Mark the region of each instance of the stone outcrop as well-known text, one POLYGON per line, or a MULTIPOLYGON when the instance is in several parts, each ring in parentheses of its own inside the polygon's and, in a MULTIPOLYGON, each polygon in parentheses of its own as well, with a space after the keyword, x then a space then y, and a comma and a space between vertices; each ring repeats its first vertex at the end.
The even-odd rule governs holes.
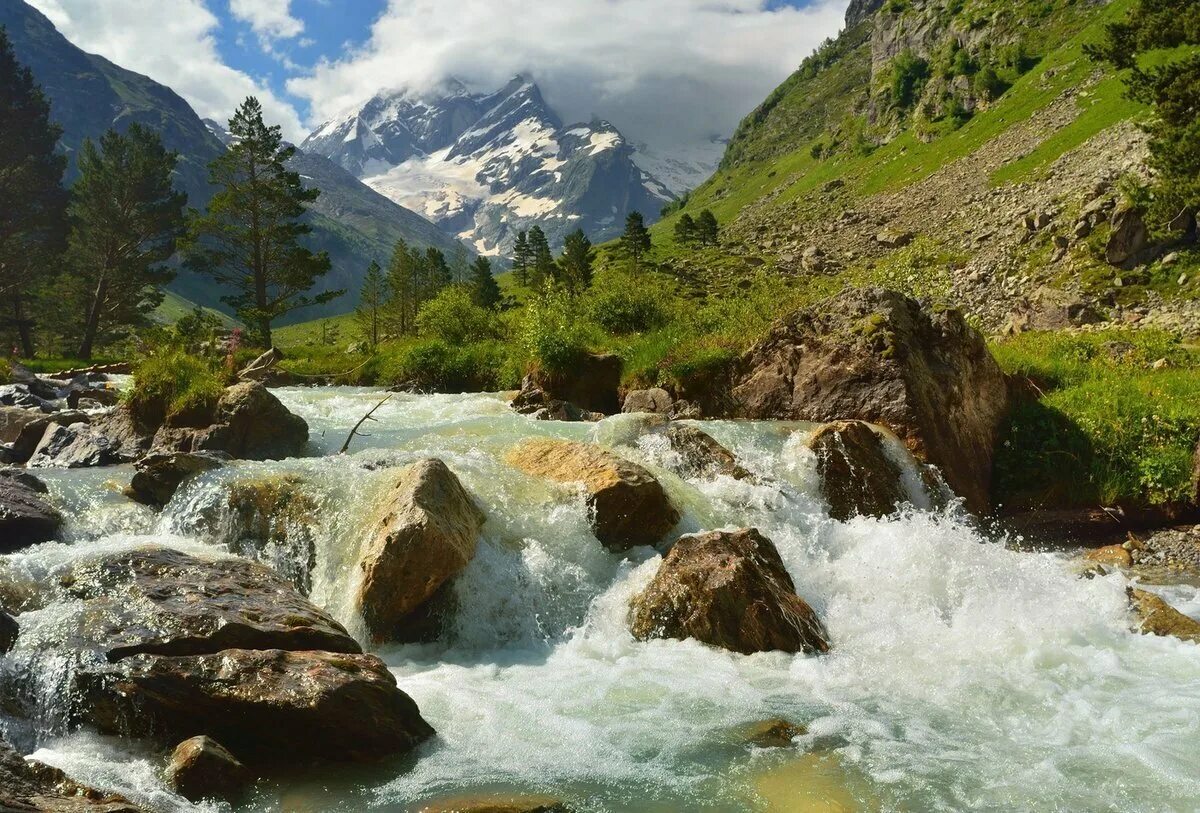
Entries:
POLYGON ((180 428, 164 426, 153 437, 152 451, 223 452, 236 459, 264 460, 285 458, 302 454, 308 441, 308 427, 304 420, 291 412, 261 383, 251 381, 237 384, 226 389, 218 401, 210 425, 200 428, 180 428))
POLYGON ((610 354, 586 354, 569 371, 557 372, 538 370, 531 373, 522 381, 521 391, 513 402, 514 410, 530 415, 535 409, 552 407, 555 402, 567 402, 585 413, 614 414, 620 411, 619 390, 622 367, 621 358, 610 354))
POLYGON ((668 415, 672 408, 674 401, 670 394, 665 389, 659 388, 632 391, 627 394, 622 405, 622 413, 644 413, 668 415))
POLYGON ((630 624, 634 637, 640 640, 655 638, 692 639, 744 654, 773 650, 813 653, 826 652, 830 647, 827 631, 811 607, 799 596, 774 544, 752 528, 732 532, 718 531, 681 537, 671 549, 649 586, 632 600, 630 624))
POLYGON ((243 764, 221 744, 206 735, 198 735, 182 742, 174 749, 164 773, 167 784, 177 793, 193 802, 197 802, 203 799, 213 799, 235 802, 245 795, 253 777, 243 764))
POLYGON ((1117 209, 1112 216, 1112 231, 1105 249, 1105 258, 1108 263, 1119 267, 1135 261, 1140 253, 1148 246, 1148 231, 1141 211, 1134 207, 1125 206, 1117 209))
POLYGON ((187 479, 195 475, 221 466, 227 458, 223 454, 211 453, 156 453, 137 460, 135 472, 125 493, 133 500, 148 505, 161 508, 167 504, 181 484, 187 479))
POLYGON ((0 810, 13 813, 145 813, 142 809, 118 794, 106 793, 80 784, 68 778, 62 771, 40 763, 26 760, 8 743, 0 738, 0 810))
POLYGON ((53 539, 62 522, 62 516, 49 503, 46 498, 47 487, 33 475, 14 469, 0 469, 0 553, 9 553, 30 545, 53 539))
POLYGON ((29 468, 46 468, 51 467, 80 468, 111 465, 129 461, 128 457, 123 455, 118 446, 88 424, 80 422, 68 426, 56 423, 49 425, 27 463, 29 468))
POLYGON ((79 411, 65 411, 53 413, 46 413, 41 410, 17 407, 0 407, 0 443, 6 447, 9 463, 26 463, 32 456, 50 424, 68 425, 88 421, 88 416, 79 411))
POLYGON ((796 738, 807 733, 806 727, 783 719, 771 719, 754 723, 743 727, 739 732, 739 738, 746 743, 759 748, 782 748, 791 746, 796 738))
POLYGON ((1131 605, 1139 619, 1138 630, 1144 633, 1162 636, 1171 636, 1193 643, 1200 643, 1200 623, 1178 611, 1157 595, 1151 592, 1130 588, 1129 593, 1131 605))
POLYGON ((460 795, 440 799, 426 803, 417 809, 418 813, 572 813, 572 809, 553 797, 521 794, 498 793, 496 794, 482 794, 460 795))
POLYGON ((781 321, 733 366, 727 415, 740 418, 827 421, 855 419, 882 425, 894 432, 917 458, 939 466, 949 486, 965 500, 970 509, 981 512, 988 508, 994 440, 1008 409, 1008 383, 981 336, 955 311, 926 312, 915 300, 885 289, 854 289, 781 321))
POLYGON ((678 473, 686 477, 712 477, 718 475, 728 476, 738 480, 752 478, 750 472, 743 467, 732 452, 709 435, 698 428, 687 424, 669 423, 663 433, 679 457, 678 473))
POLYGON ((410 698, 401 691, 384 663, 362 649, 333 618, 301 597, 286 581, 263 566, 240 559, 205 560, 161 547, 82 558, 56 573, 48 588, 60 591, 61 618, 26 644, 23 637, 13 655, 34 659, 44 652, 72 652, 78 661, 72 676, 73 722, 90 724, 105 733, 152 738, 168 745, 203 733, 215 738, 247 762, 274 762, 300 759, 351 760, 376 758, 407 751, 433 733, 410 698))
POLYGON ((899 468, 887 454, 882 436, 869 425, 860 421, 841 421, 822 426, 807 443, 816 456, 822 494, 828 504, 830 516, 840 521, 845 521, 856 515, 882 517, 891 514, 906 498, 899 468))
POLYGON ((363 573, 356 601, 368 630, 376 640, 385 640, 396 636, 407 637, 403 628, 407 619, 468 565, 474 556, 485 516, 451 470, 439 459, 427 459, 405 468, 388 491, 371 523, 370 538, 359 565, 363 573))
POLYGON ((654 545, 661 541, 681 518, 658 481, 645 469, 594 445, 550 439, 535 439, 524 442, 509 452, 507 459, 510 464, 529 474, 561 483, 579 483, 585 491, 592 529, 599 541, 612 551, 623 551, 638 545, 654 545))

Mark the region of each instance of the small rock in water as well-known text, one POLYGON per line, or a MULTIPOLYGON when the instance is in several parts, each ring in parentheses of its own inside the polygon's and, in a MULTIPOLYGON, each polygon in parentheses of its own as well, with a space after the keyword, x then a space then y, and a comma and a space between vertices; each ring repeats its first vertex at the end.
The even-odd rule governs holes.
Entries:
POLYGON ((807 733, 807 727, 783 719, 770 719, 751 724, 743 728, 740 733, 740 738, 748 744, 761 748, 778 748, 792 746, 794 739, 807 733))
POLYGON ((1133 562, 1131 553, 1121 545, 1111 545, 1087 551, 1084 555, 1084 559, 1090 562, 1125 568, 1132 568, 1133 562))
POLYGON ((886 452, 882 435, 862 421, 843 421, 824 426, 809 440, 809 447, 816 453, 822 492, 829 506, 830 516, 840 521, 845 521, 856 515, 883 517, 892 513, 906 498, 899 469, 886 452))
POLYGON ((53 538, 62 522, 62 518, 58 511, 52 507, 44 496, 47 490, 45 485, 33 475, 17 469, 0 469, 0 553, 9 553, 27 546, 47 541, 53 538))
POLYGON ((135 474, 125 492, 127 496, 138 502, 160 508, 168 503, 183 481, 199 473, 221 466, 228 457, 219 453, 154 453, 137 461, 135 474))
POLYGON ((1136 613, 1140 617, 1139 631, 1160 636, 1171 636, 1194 643, 1200 643, 1200 623, 1172 607, 1158 595, 1150 592, 1131 588, 1129 592, 1130 601, 1136 613))
POLYGON ((19 633, 19 626, 16 620, 2 610, 0 610, 0 655, 10 651, 14 645, 19 633))
POLYGON ((218 799, 234 803, 244 795, 252 779, 250 773, 240 761, 219 743, 207 736, 201 735, 184 741, 175 748, 165 772, 166 781, 173 790, 193 802, 197 802, 203 799, 218 799))

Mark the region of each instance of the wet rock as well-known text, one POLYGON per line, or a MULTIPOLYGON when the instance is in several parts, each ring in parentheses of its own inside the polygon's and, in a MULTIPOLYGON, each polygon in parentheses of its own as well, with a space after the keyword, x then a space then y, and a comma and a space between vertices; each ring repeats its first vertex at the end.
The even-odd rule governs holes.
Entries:
POLYGON ((790 747, 795 739, 807 733, 807 727, 782 719, 771 719, 754 723, 744 727, 739 733, 739 738, 746 743, 761 748, 775 748, 790 747))
POLYGON ((112 465, 128 460, 108 438, 93 429, 87 423, 75 423, 68 426, 51 423, 26 464, 31 468, 47 468, 51 467, 78 468, 112 465))
POLYGON ((1147 246, 1148 232, 1141 211, 1134 207, 1123 207, 1116 210, 1112 217, 1112 232, 1105 249, 1105 259, 1110 265, 1123 266, 1133 261, 1147 246))
POLYGON ((136 470, 125 493, 133 500, 148 505, 161 508, 167 504, 181 484, 187 479, 199 473, 219 467, 228 459, 223 455, 208 453, 155 453, 136 461, 136 470))
POLYGON ((428 459, 405 468, 389 490, 371 524, 370 541, 359 564, 363 575, 356 602, 369 631, 376 640, 385 640, 395 635, 401 622, 467 566, 474 556, 480 530, 486 517, 453 473, 441 460, 428 459))
POLYGON ((666 390, 658 388, 636 390, 628 393, 622 406, 622 413, 637 413, 668 414, 673 406, 673 400, 671 396, 666 390))
POLYGON ((198 429, 163 427, 154 435, 153 451, 208 451, 223 452, 237 459, 264 460, 286 458, 302 454, 307 444, 309 428, 304 420, 291 412, 261 383, 251 381, 237 384, 226 389, 216 405, 212 425, 198 429))
POLYGON ((418 808, 418 813, 571 813, 571 809, 555 798, 537 795, 495 794, 476 794, 450 797, 428 802, 418 808))
POLYGON ((915 300, 885 289, 850 290, 777 323, 766 337, 736 362, 725 381, 730 397, 724 411, 728 417, 820 421, 858 419, 891 429, 918 459, 937 465, 951 488, 965 499, 968 507, 980 513, 988 509, 994 440, 1008 409, 1008 383, 981 336, 955 311, 926 312, 915 300))
POLYGON ((0 810, 15 813, 144 813, 143 809, 136 806, 120 795, 102 792, 76 783, 59 770, 34 761, 27 761, 8 743, 0 738, 0 810))
POLYGON ((735 531, 718 531, 681 537, 672 548, 649 586, 631 601, 630 627, 635 639, 644 640, 655 638, 693 639, 744 654, 773 650, 813 653, 828 651, 830 644, 823 624, 809 605, 799 597, 774 545, 754 528, 735 531))
POLYGON ((510 464, 527 473, 562 483, 579 483, 585 488, 592 528, 598 540, 611 550, 622 551, 638 545, 655 545, 679 522, 679 514, 656 479, 643 467, 620 458, 594 445, 549 439, 528 440, 512 450, 506 458, 510 464))
POLYGON ((166 782, 174 791, 193 802, 197 802, 203 799, 214 799, 235 802, 244 796, 252 780, 251 774, 241 762, 218 742, 207 736, 199 735, 181 742, 174 750, 165 771, 166 782))
POLYGON ((1194 643, 1200 643, 1200 622, 1181 613, 1156 594, 1141 590, 1130 588, 1129 593, 1131 604, 1140 620, 1138 630, 1144 633, 1162 636, 1171 636, 1194 643))
POLYGON ((0 655, 9 652, 14 646, 19 634, 19 625, 17 621, 2 610, 0 610, 0 655))
POLYGON ((381 659, 371 655, 313 651, 226 649, 213 654, 186 656, 137 655, 78 674, 77 687, 86 707, 85 719, 104 733, 150 737, 169 742, 206 732, 252 763, 281 763, 294 768, 297 760, 366 761, 409 751, 434 733, 411 698, 397 688, 395 679, 381 659))
POLYGON ((149 452, 157 426, 144 423, 124 404, 104 414, 93 418, 91 423, 94 430, 106 438, 120 456, 134 461, 149 452))
POLYGON ((666 428, 664 432, 672 448, 680 457, 679 472, 686 477, 725 475, 737 479, 748 479, 752 477, 749 471, 742 467, 733 453, 709 435, 696 427, 687 424, 671 423, 666 428))
POLYGON ((15 463, 23 463, 29 460, 50 424, 55 423, 68 424, 86 419, 82 413, 53 413, 47 414, 38 409, 32 409, 17 407, 0 407, 0 442, 9 446, 11 461, 15 463))
POLYGON ((1132 553, 1121 545, 1110 545, 1087 551, 1084 555, 1084 560, 1093 563, 1124 568, 1130 568, 1133 564, 1132 553))
POLYGON ((542 399, 541 407, 551 401, 564 401, 586 412, 595 412, 604 415, 620 412, 619 389, 622 366, 620 357, 609 354, 586 354, 568 371, 557 372, 546 370, 534 371, 522 381, 521 392, 513 402, 514 408, 521 412, 528 410, 531 400, 542 399))
POLYGON ((887 453, 883 437, 869 425, 861 421, 841 421, 822 426, 807 443, 816 455, 822 493, 829 507, 830 517, 843 522, 857 515, 880 517, 888 516, 907 499, 900 469, 887 453))
POLYGON ((41 481, 28 473, 12 469, 0 469, 0 553, 9 553, 30 545, 52 540, 62 522, 62 516, 48 502, 45 497, 47 489, 41 481))
POLYGON ((303 593, 308 594, 311 590, 312 573, 316 563, 316 527, 318 520, 319 504, 306 487, 306 481, 296 474, 280 474, 251 479, 237 480, 230 484, 227 503, 229 523, 223 534, 231 552, 264 563, 303 593))

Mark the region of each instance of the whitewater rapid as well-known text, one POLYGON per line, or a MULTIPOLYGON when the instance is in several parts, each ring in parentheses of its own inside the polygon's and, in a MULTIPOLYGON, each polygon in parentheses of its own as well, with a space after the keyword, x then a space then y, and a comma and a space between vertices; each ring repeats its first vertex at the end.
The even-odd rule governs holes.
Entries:
MULTIPOLYGON (((820 499, 805 424, 705 422, 702 427, 735 452, 757 480, 682 480, 662 464, 670 452, 654 437, 639 436, 629 415, 593 425, 539 422, 514 414, 497 395, 398 395, 382 407, 346 456, 335 455, 351 426, 382 395, 366 388, 287 388, 276 393, 311 425, 311 457, 270 463, 239 462, 191 480, 160 515, 119 495, 131 468, 40 472, 67 516, 66 539, 7 557, 6 568, 33 577, 82 552, 157 543, 220 556, 225 542, 221 515, 231 481, 268 474, 297 474, 317 507, 311 597, 356 633, 362 629, 347 603, 367 514, 391 467, 434 455, 447 462, 488 513, 477 555, 454 585, 459 608, 452 628, 435 644, 388 647, 379 652, 440 735, 400 769, 333 768, 281 785, 264 785, 245 811, 409 811, 438 796, 497 790, 553 795, 582 811, 1013 811, 1167 811, 1200 809, 1200 646, 1131 633, 1122 574, 1084 578, 1067 554, 1018 552, 956 510, 918 507, 886 520, 831 521, 820 499), (533 435, 598 441, 651 468, 684 514, 678 532, 754 525, 775 542, 797 587, 828 627, 834 648, 825 656, 737 655, 689 641, 635 642, 625 626, 628 601, 650 579, 662 557, 650 548, 610 554, 590 534, 582 495, 517 473, 502 458, 515 442, 533 435), (738 728, 768 718, 786 718, 809 728, 792 749, 753 749, 738 740, 738 728)), ((39 746, 36 756, 73 776, 165 811, 199 810, 161 785, 162 755, 109 737, 24 731, 39 746)), ((1200 616, 1200 592, 1191 584, 1156 588, 1182 611, 1200 616)), ((0 730, 20 736, 19 724, 0 719, 0 730)))

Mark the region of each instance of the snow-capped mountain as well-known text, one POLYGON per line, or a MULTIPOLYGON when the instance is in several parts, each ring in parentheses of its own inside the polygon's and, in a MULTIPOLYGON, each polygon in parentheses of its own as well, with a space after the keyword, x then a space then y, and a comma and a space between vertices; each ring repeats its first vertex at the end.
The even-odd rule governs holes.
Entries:
POLYGON ((433 93, 418 95, 405 92, 379 94, 355 111, 322 125, 305 140, 301 149, 325 155, 395 202, 421 213, 472 243, 481 254, 507 253, 518 230, 540 225, 553 243, 560 243, 567 233, 582 227, 595 242, 618 234, 628 211, 639 210, 652 222, 665 202, 675 197, 669 187, 637 165, 634 148, 610 123, 599 120, 566 126, 544 100, 535 82, 518 76, 497 93, 475 94, 453 79, 433 93))
POLYGON ((719 165, 728 143, 728 139, 714 136, 705 141, 691 144, 676 145, 668 150, 656 149, 641 143, 635 145, 634 163, 651 176, 657 179, 677 197, 696 188, 709 179, 719 165))

